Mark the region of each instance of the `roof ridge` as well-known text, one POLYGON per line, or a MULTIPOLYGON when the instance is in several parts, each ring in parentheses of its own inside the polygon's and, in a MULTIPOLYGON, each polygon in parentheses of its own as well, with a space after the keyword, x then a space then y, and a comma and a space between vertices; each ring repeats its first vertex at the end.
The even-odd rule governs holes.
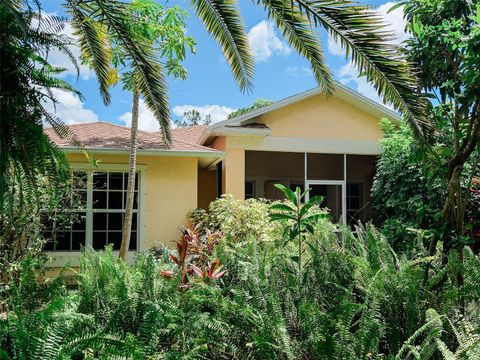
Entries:
MULTIPOLYGON (((210 125, 210 129, 214 130, 221 127, 246 121, 286 106, 302 101, 306 99, 323 93, 320 87, 316 85, 316 87, 311 88, 275 101, 271 104, 263 107, 251 110, 243 114, 210 125)), ((400 119, 401 115, 397 112, 380 103, 373 100, 348 86, 343 84, 338 81, 335 81, 335 89, 334 96, 336 95, 336 91, 339 90, 337 94, 342 97, 341 93, 348 95, 353 100, 355 100, 364 105, 369 109, 365 111, 377 111, 396 120, 400 119)), ((353 105, 358 107, 360 105, 353 105)))

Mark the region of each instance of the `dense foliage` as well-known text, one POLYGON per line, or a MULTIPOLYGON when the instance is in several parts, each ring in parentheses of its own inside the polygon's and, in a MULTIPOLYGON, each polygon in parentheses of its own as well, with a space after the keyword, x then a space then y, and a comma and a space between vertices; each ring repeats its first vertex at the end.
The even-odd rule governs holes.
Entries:
POLYGON ((412 230, 427 231, 435 227, 439 220, 442 203, 445 194, 445 186, 441 178, 429 176, 428 170, 417 157, 418 151, 415 140, 410 129, 404 124, 395 124, 385 119, 381 123, 384 137, 380 142, 383 151, 377 163, 376 172, 372 188, 372 206, 375 213, 374 217, 377 224, 382 227, 383 232, 396 250, 408 250, 415 246, 416 233, 412 230))
POLYGON ((417 67, 420 81, 418 92, 430 98, 427 115, 428 120, 433 130, 430 136, 421 139, 426 145, 424 162, 428 165, 430 176, 439 178, 445 182, 440 215, 441 220, 435 228, 436 236, 432 238, 430 249, 433 254, 438 239, 442 241, 446 250, 454 248, 461 250, 471 239, 465 236, 468 225, 464 219, 473 177, 478 174, 477 165, 479 159, 480 127, 480 47, 480 2, 476 0, 411 0, 406 2, 404 8, 408 29, 412 35, 406 42, 405 49, 408 59, 417 67))
POLYGON ((23 261, 19 279, 10 286, 6 314, 0 321, 0 356, 22 359, 117 358, 202 359, 404 359, 479 358, 479 344, 480 258, 467 250, 462 268, 453 252, 445 265, 439 253, 429 258, 420 238, 411 257, 396 254, 388 244, 387 239, 371 226, 357 229, 357 235, 346 229, 338 234, 327 220, 321 219, 315 224, 314 233, 305 237, 304 261, 299 278, 295 258, 298 251, 297 241, 285 241, 283 223, 268 221, 270 213, 265 203, 253 200, 241 204, 228 197, 211 204, 212 215, 204 214, 205 224, 185 231, 175 252, 164 249, 138 255, 133 266, 118 261, 109 250, 103 253, 86 250, 75 278, 79 286, 69 290, 63 285, 60 277, 53 281, 40 282, 33 260, 23 261), (451 280, 459 270, 465 273, 465 285, 461 290, 451 286, 451 280), (462 291, 467 301, 464 316, 458 313, 457 291, 462 291), (425 284, 423 268, 428 261, 436 275, 425 284), (448 275, 446 284, 436 283, 444 272, 448 275), (218 231, 210 231, 204 225, 216 223, 218 231), (242 217, 231 217, 243 205, 242 217))

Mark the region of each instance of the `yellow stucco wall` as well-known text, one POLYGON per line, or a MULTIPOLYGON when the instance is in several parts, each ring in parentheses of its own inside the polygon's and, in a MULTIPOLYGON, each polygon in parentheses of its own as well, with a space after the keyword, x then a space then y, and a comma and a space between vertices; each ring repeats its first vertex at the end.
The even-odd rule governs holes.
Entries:
MULTIPOLYGON (((146 192, 144 208, 145 223, 145 229, 142 237, 144 241, 143 248, 149 248, 163 244, 172 246, 180 234, 179 230, 181 226, 186 224, 186 216, 189 211, 197 207, 197 187, 198 159, 193 157, 138 156, 136 164, 146 166, 146 192)), ((128 155, 111 155, 95 154, 92 156, 102 164, 128 164, 128 155)), ((81 154, 69 154, 68 157, 71 163, 86 163, 85 157, 81 154)))
POLYGON ((308 138, 331 139, 372 140, 377 140, 383 137, 379 124, 380 119, 353 105, 337 97, 333 96, 327 98, 322 95, 315 96, 260 116, 257 122, 264 123, 271 128, 271 137, 299 137, 308 138))
POLYGON ((217 138, 212 147, 218 150, 225 151, 227 154, 222 163, 222 192, 225 194, 231 194, 240 199, 244 199, 245 182, 245 149, 237 146, 235 147, 228 146, 232 138, 223 136, 217 138))
MULTIPOLYGON (((381 115, 374 115, 335 95, 327 98, 323 95, 317 95, 259 116, 256 120, 257 123, 265 123, 271 130, 271 134, 265 137, 255 136, 219 136, 213 144, 214 148, 227 152, 222 169, 223 193, 230 193, 240 199, 244 199, 245 161, 245 150, 256 151, 297 152, 340 154, 380 154, 379 140, 383 136, 379 124, 381 115)), ((288 171, 288 163, 283 164, 288 171)))

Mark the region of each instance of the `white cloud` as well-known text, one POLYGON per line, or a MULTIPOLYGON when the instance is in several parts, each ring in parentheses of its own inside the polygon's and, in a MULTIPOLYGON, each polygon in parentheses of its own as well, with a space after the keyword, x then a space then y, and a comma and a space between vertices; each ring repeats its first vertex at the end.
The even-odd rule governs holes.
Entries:
POLYGON ((399 7, 393 11, 388 13, 389 9, 397 3, 394 2, 388 2, 381 5, 376 9, 385 19, 388 24, 387 29, 394 33, 395 39, 390 43, 399 44, 406 40, 410 37, 410 34, 405 31, 406 21, 404 18, 403 6, 399 7))
MULTIPOLYGON (((200 106, 188 105, 180 105, 173 108, 173 114, 183 118, 184 113, 193 109, 198 111, 203 118, 210 113, 212 122, 213 123, 226 119, 229 113, 236 110, 225 106, 217 105, 204 105, 200 106)), ((144 101, 141 98, 139 105, 139 129, 146 131, 159 131, 159 124, 152 112, 147 107, 144 101)), ((132 112, 126 112, 119 116, 118 120, 122 122, 125 126, 130 127, 132 112)))
MULTIPOLYGON (((138 125, 140 130, 149 131, 160 131, 159 124, 153 113, 149 110, 144 101, 140 98, 139 105, 139 118, 138 125)), ((117 118, 126 125, 124 126, 131 127, 131 120, 132 112, 126 112, 117 118)))
POLYGON ((264 20, 259 23, 250 29, 248 33, 248 39, 256 60, 260 62, 268 60, 273 55, 287 55, 291 52, 291 48, 285 43, 280 40, 276 33, 273 23, 269 21, 264 20))
POLYGON ((306 66, 301 67, 293 66, 288 66, 285 70, 285 74, 292 77, 297 78, 302 75, 308 76, 312 75, 312 69, 306 66))
MULTIPOLYGON (((393 12, 388 12, 391 7, 397 3, 392 2, 388 2, 381 5, 376 9, 380 15, 385 19, 386 26, 385 30, 392 32, 395 38, 391 41, 389 43, 398 45, 410 37, 409 33, 405 32, 406 21, 403 16, 403 6, 396 8, 393 12)), ((328 49, 330 54, 337 56, 344 56, 345 52, 342 48, 339 42, 335 41, 329 34, 328 43, 328 49)))
POLYGON ((184 113, 191 110, 197 110, 203 118, 207 115, 211 115, 212 124, 214 123, 225 120, 230 113, 236 110, 236 109, 225 106, 219 105, 204 105, 200 106, 190 105, 181 105, 173 107, 173 113, 178 116, 183 118, 184 113))
MULTIPOLYGON (((58 76, 63 77, 70 75, 77 76, 77 71, 75 67, 72 63, 68 56, 61 52, 57 50, 51 50, 48 55, 48 60, 51 65, 58 67, 64 68, 67 70, 62 73, 58 76)), ((79 75, 83 80, 87 80, 93 75, 93 71, 91 71, 87 65, 81 64, 80 57, 81 53, 80 48, 76 45, 70 45, 68 46, 73 56, 77 59, 79 70, 79 75)), ((70 23, 66 23, 61 33, 62 34, 70 37, 76 40, 76 38, 73 34, 73 30, 70 23)), ((42 13, 48 15, 57 15, 54 13, 42 13)))
POLYGON ((84 104, 76 94, 56 89, 52 89, 52 92, 57 102, 55 109, 51 101, 45 103, 45 108, 52 114, 53 114, 67 124, 76 124, 86 122, 93 122, 99 120, 97 114, 92 110, 84 108, 84 104))
POLYGON ((328 50, 331 55, 338 56, 345 56, 345 52, 342 48, 340 43, 335 40, 330 34, 328 37, 328 50))

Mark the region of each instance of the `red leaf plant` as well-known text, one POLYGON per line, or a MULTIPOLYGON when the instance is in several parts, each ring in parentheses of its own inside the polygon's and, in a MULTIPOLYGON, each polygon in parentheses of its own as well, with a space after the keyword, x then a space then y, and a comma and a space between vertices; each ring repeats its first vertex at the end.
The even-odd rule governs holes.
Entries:
POLYGON ((171 279, 180 274, 180 281, 179 290, 186 290, 190 285, 189 276, 195 276, 199 278, 200 282, 211 283, 222 277, 226 272, 218 259, 210 260, 214 248, 221 238, 221 234, 207 231, 205 236, 201 237, 199 234, 199 228, 196 226, 182 229, 182 235, 176 245, 177 255, 170 254, 170 258, 175 265, 177 269, 176 271, 170 270, 165 270, 160 272, 161 276, 167 279, 171 279))
POLYGON ((215 281, 221 278, 226 272, 218 259, 215 259, 209 263, 203 270, 198 267, 192 264, 192 269, 197 276, 199 280, 205 283, 210 283, 215 281))

